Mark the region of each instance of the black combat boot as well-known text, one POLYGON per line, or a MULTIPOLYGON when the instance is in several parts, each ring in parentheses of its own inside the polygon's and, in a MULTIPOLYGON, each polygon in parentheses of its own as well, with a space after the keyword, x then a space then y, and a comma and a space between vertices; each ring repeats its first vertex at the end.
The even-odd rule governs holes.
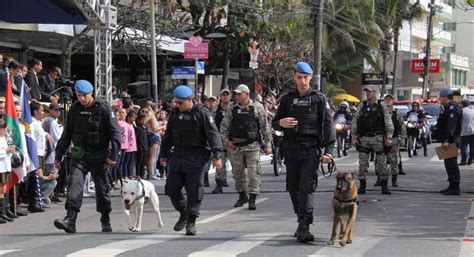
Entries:
POLYGON ((358 194, 365 194, 366 192, 366 181, 365 179, 361 179, 360 181, 359 179, 360 185, 358 190, 358 194))
POLYGON ((375 187, 381 186, 382 185, 381 182, 380 178, 378 177, 376 182, 374 184, 375 187))
POLYGON ((4 214, 8 217, 12 219, 14 219, 18 218, 14 211, 10 211, 13 210, 15 210, 14 206, 14 202, 12 205, 12 200, 11 196, 15 194, 12 192, 14 191, 10 190, 5 194, 5 205, 4 214))
POLYGON ((222 182, 221 180, 216 180, 216 187, 212 192, 212 194, 218 194, 223 193, 222 182))
POLYGON ((109 213, 102 213, 101 218, 100 217, 102 232, 112 232, 112 228, 111 226, 109 213))
POLYGON ((186 225, 186 214, 185 214, 184 210, 180 212, 180 216, 177 222, 174 227, 174 231, 179 231, 183 230, 186 225))
POLYGON ((442 190, 441 194, 442 193, 444 195, 460 195, 461 193, 460 187, 459 183, 454 182, 450 182, 450 183, 449 187, 445 190, 442 190))
POLYGON ((388 179, 383 180, 381 182, 382 190, 382 194, 389 195, 391 195, 391 193, 388 188, 388 179))
POLYGON ((245 192, 239 192, 239 198, 235 204, 234 203, 234 207, 241 207, 245 204, 248 203, 249 199, 247 193, 245 192))
POLYGON ((0 198, 0 219, 10 222, 14 221, 13 220, 13 218, 8 217, 5 212, 6 206, 6 201, 8 201, 8 199, 4 198, 0 198))
POLYGON ((298 227, 296 233, 297 241, 303 243, 310 242, 314 241, 314 235, 312 235, 309 231, 309 227, 312 222, 312 218, 305 215, 299 217, 299 222, 298 227))
POLYGON ((397 175, 392 175, 392 187, 398 187, 397 179, 397 175))
POLYGON ((255 194, 249 194, 250 197, 249 198, 248 210, 256 210, 256 203, 255 203, 257 195, 255 194))
POLYGON ((54 226, 59 229, 61 229, 68 233, 76 233, 76 225, 77 213, 76 211, 72 209, 68 209, 67 211, 67 215, 63 220, 57 219, 54 220, 54 226))
POLYGON ((196 230, 195 222, 197 217, 192 215, 187 217, 186 231, 186 235, 196 235, 197 231, 196 230))

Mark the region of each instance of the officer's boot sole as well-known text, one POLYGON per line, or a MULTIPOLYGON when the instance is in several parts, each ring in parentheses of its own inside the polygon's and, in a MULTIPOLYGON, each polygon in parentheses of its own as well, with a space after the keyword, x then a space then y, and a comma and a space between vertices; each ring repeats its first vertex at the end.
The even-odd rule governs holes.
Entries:
POLYGON ((182 214, 177 222, 174 227, 174 231, 178 232, 179 231, 183 230, 185 228, 186 224, 186 216, 183 214, 182 214))
POLYGON ((54 226, 58 229, 63 230, 68 233, 76 233, 75 225, 71 226, 68 226, 65 222, 64 220, 63 220, 58 219, 54 220, 54 226))
POLYGON ((297 241, 300 242, 305 243, 309 242, 313 242, 314 240, 314 235, 310 234, 312 233, 306 232, 301 232, 303 233, 298 233, 297 237, 297 241))

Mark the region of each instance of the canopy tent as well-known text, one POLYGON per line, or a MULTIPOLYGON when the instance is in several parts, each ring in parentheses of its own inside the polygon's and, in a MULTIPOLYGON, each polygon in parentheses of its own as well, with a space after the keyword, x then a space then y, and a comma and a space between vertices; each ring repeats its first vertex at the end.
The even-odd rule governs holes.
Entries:
POLYGON ((23 23, 46 24, 84 24, 84 18, 74 2, 74 0, 15 0, 15 2, 3 0, 0 3, 0 21, 12 23, 23 23))
POLYGON ((359 99, 349 94, 340 94, 335 96, 331 99, 338 101, 345 101, 359 103, 360 101, 359 99))

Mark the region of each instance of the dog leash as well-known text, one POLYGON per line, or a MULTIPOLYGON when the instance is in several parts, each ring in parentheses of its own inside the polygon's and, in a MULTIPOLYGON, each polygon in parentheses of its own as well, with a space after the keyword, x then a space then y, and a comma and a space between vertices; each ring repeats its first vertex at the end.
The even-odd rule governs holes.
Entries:
POLYGON ((120 190, 123 186, 123 181, 121 177, 114 183, 111 172, 112 172, 112 167, 111 167, 107 165, 106 171, 109 183, 111 187, 115 190, 120 190), (117 183, 118 185, 120 182, 120 187, 116 187, 117 183))
POLYGON ((324 168, 324 164, 321 160, 320 165, 320 170, 319 170, 325 178, 332 176, 332 174, 338 172, 335 161, 332 157, 328 156, 326 156, 330 158, 330 162, 328 163, 327 164, 327 169, 324 168))

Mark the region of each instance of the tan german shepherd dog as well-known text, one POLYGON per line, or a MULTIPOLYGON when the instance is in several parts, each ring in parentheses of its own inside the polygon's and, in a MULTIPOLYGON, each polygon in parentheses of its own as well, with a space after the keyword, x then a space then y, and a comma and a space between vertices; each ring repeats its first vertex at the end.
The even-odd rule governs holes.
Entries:
POLYGON ((334 196, 331 202, 332 209, 334 214, 333 219, 333 227, 331 237, 327 244, 330 245, 334 245, 336 237, 338 224, 341 225, 339 237, 341 246, 352 243, 352 229, 356 219, 358 204, 358 195, 354 177, 354 173, 346 172, 344 173, 338 173, 336 177, 337 179, 337 183, 334 196), (346 214, 350 215, 346 226, 344 223, 342 217, 346 214))

